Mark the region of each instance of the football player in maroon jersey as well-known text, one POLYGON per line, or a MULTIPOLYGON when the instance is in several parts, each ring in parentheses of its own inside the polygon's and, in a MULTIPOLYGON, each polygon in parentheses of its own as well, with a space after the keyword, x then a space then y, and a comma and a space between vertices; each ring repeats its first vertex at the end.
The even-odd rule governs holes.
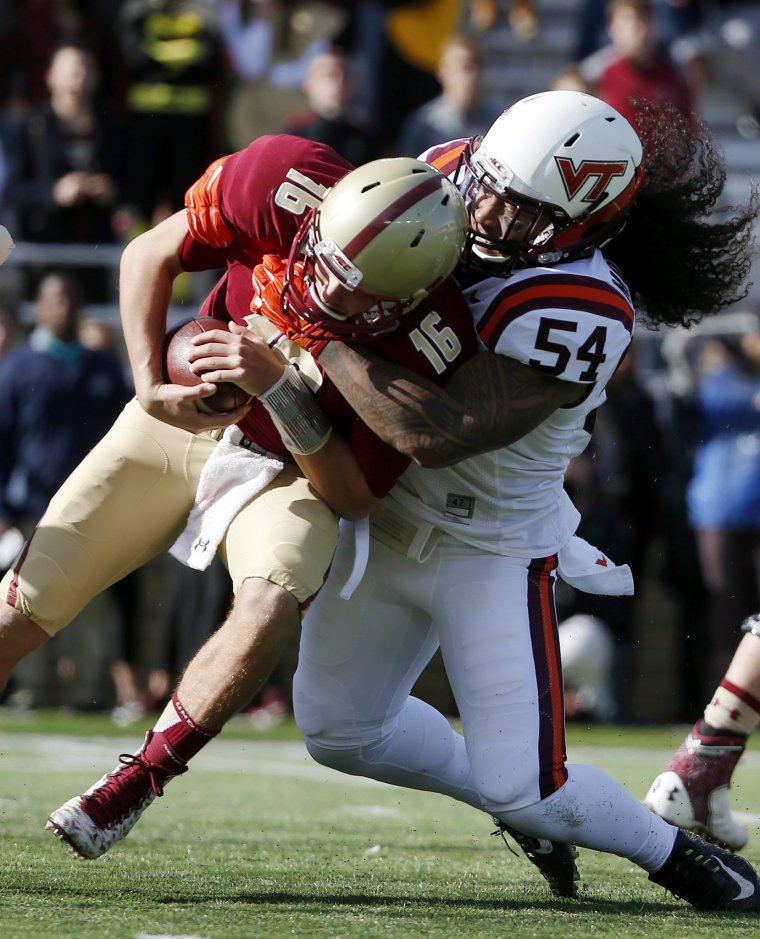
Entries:
POLYGON ((98 857, 125 834, 170 778, 185 771, 189 759, 254 696, 299 628, 301 612, 323 583, 337 540, 338 516, 358 520, 391 486, 410 461, 366 429, 322 375, 316 357, 325 339, 356 337, 442 384, 477 348, 469 311, 450 275, 463 247, 468 215, 455 185, 429 165, 409 159, 377 161, 354 171, 327 146, 287 136, 259 138, 246 149, 216 162, 187 193, 187 208, 131 242, 123 253, 120 295, 124 329, 137 395, 110 430, 61 488, 0 588, 0 682, 4 682, 18 658, 61 630, 91 597, 176 541, 192 566, 203 568, 218 547, 230 573, 236 597, 227 619, 187 667, 173 698, 142 746, 83 796, 71 800, 51 815, 49 826, 82 857, 98 857), (200 313, 230 320, 235 331, 213 330, 200 336, 195 365, 204 376, 221 367, 258 398, 245 408, 220 417, 197 407, 216 386, 212 379, 192 388, 165 383, 162 372, 166 313, 174 278, 183 270, 226 268, 200 313), (282 289, 303 315, 316 308, 334 327, 316 329, 306 349, 291 342, 266 314, 276 315, 282 289), (430 333, 448 338, 447 356, 430 355, 430 333), (276 257, 293 253, 288 284, 276 257), (251 309, 255 267, 263 285, 251 309), (215 499, 227 515, 203 511, 215 499), (247 361, 269 369, 249 376, 247 361), (185 524, 195 518, 198 528, 186 537, 185 524))

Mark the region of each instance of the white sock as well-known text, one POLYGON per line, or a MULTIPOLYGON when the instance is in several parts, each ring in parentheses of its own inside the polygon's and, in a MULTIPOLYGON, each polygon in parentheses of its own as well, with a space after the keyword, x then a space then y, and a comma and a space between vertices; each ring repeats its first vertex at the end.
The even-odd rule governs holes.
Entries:
POLYGON ((607 774, 592 765, 568 764, 568 781, 561 789, 542 801, 518 810, 492 812, 508 824, 536 837, 571 842, 576 845, 625 857, 650 872, 660 869, 671 853, 677 830, 645 807, 620 784, 607 774))

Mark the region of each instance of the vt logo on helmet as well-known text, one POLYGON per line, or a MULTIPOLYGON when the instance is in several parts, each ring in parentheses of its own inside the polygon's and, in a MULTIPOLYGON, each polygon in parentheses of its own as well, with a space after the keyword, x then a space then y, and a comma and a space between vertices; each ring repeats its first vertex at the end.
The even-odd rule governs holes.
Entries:
POLYGON ((585 160, 576 168, 570 158, 555 156, 555 160, 569 201, 577 195, 586 191, 581 200, 596 206, 598 200, 605 197, 610 183, 614 177, 624 176, 629 165, 625 162, 615 162, 609 163, 585 160), (589 181, 593 181, 590 188, 586 185, 589 181))
POLYGON ((411 158, 376 160, 350 172, 327 192, 321 204, 306 216, 293 245, 286 268, 282 300, 283 313, 311 323, 315 329, 307 331, 320 338, 365 339, 383 335, 396 328, 399 319, 444 281, 456 266, 464 245, 468 226, 467 211, 455 185, 431 166, 411 158))
POLYGON ((550 265, 584 256, 607 242, 621 230, 643 181, 641 142, 633 128, 615 109, 591 95, 569 91, 551 91, 523 98, 502 114, 481 140, 470 140, 457 180, 470 214, 470 228, 463 263, 499 275, 524 266, 550 265))

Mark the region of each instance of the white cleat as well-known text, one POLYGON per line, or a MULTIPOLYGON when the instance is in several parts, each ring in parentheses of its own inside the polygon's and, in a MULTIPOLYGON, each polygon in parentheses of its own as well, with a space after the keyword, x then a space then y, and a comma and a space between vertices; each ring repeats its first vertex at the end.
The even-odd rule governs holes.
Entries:
POLYGON ((728 794, 733 771, 744 749, 742 738, 706 738, 712 741, 708 745, 703 737, 698 736, 696 727, 675 754, 664 771, 655 778, 644 799, 644 804, 669 823, 698 834, 702 838, 732 851, 741 850, 749 839, 747 829, 735 820, 729 807, 728 794))
POLYGON ((116 843, 124 838, 136 823, 144 810, 156 797, 153 791, 127 815, 110 825, 100 827, 88 813, 85 798, 109 779, 105 776, 82 796, 77 796, 69 800, 57 809, 49 816, 45 829, 51 831, 63 842, 67 845, 74 856, 81 860, 92 860, 101 857, 116 843))
MULTIPOLYGON (((119 757, 120 765, 112 772, 104 776, 82 795, 74 797, 52 812, 45 827, 66 844, 77 858, 85 860, 95 859, 103 855, 116 843, 126 837, 149 805, 159 796, 163 795, 163 786, 172 778, 149 764, 142 750, 135 754, 123 754, 119 757)), ((178 764, 176 775, 185 772, 188 767, 178 764)), ((150 740, 153 732, 148 730, 146 743, 150 740)))

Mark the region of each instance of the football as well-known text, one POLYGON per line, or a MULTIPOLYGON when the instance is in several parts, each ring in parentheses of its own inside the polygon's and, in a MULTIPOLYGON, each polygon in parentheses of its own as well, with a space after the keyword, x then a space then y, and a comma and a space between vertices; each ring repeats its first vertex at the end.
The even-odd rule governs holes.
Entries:
MULTIPOLYGON (((193 386, 201 383, 201 378, 191 370, 188 356, 193 348, 192 337, 212 329, 229 329, 226 322, 210 317, 200 317, 183 322, 167 333, 164 349, 164 377, 168 382, 186 386, 193 386)), ((198 409, 215 413, 225 413, 233 411, 250 401, 250 395, 234 383, 224 382, 218 384, 216 393, 197 402, 198 409)))

